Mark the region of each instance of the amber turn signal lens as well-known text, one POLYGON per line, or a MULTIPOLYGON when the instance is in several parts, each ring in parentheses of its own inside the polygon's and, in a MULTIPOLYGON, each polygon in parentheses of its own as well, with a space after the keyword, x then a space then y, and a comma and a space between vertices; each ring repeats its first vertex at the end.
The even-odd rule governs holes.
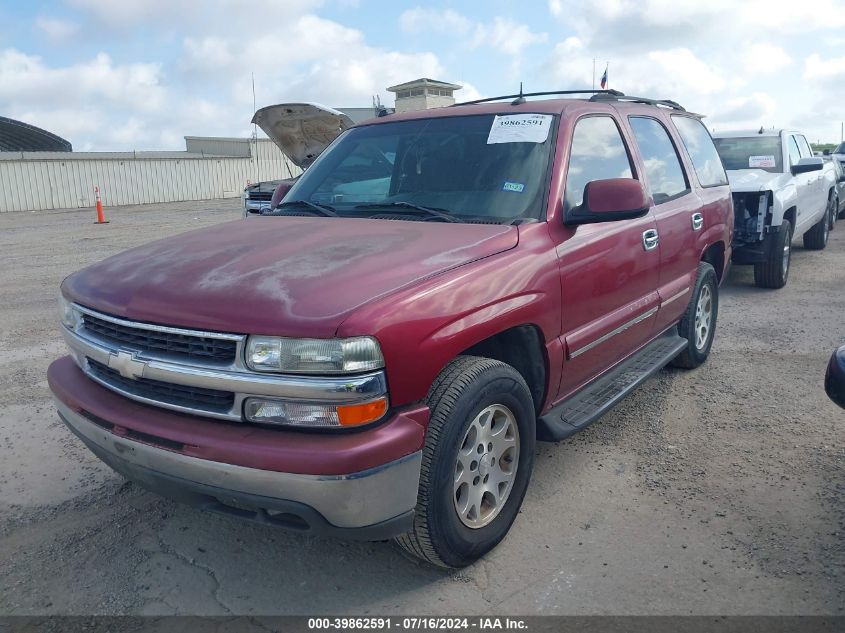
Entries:
POLYGON ((341 405, 337 407, 338 418, 341 426, 356 426, 375 421, 382 417, 387 410, 387 398, 380 398, 380 399, 366 403, 350 405, 341 405))

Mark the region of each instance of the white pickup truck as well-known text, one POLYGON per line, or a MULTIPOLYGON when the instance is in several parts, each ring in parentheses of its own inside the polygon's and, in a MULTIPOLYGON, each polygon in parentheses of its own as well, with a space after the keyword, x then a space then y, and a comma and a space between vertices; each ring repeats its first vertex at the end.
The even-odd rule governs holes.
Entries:
POLYGON ((716 146, 729 178, 735 211, 735 225, 732 261, 737 264, 753 264, 755 283, 764 288, 782 288, 788 281, 792 238, 802 235, 805 248, 819 250, 825 248, 834 211, 836 178, 832 164, 814 156, 804 134, 789 130, 761 130, 757 131, 720 132, 713 135, 716 146))

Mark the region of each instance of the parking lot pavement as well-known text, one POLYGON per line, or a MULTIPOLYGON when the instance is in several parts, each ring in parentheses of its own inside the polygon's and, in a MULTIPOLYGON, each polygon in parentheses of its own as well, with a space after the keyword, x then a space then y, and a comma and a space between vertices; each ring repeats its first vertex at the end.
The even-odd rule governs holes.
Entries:
POLYGON ((63 352, 56 325, 57 285, 66 274, 115 252, 161 237, 239 217, 239 200, 182 203, 107 210, 111 224, 96 227, 92 211, 0 214, 0 572, 0 614, 278 614, 282 613, 467 614, 513 613, 610 614, 842 614, 845 603, 845 414, 826 399, 822 386, 825 363, 834 347, 845 342, 845 222, 838 224, 827 250, 814 253, 795 246, 790 282, 784 290, 766 291, 753 287, 750 269, 734 268, 723 290, 715 345, 709 363, 695 371, 664 370, 586 432, 558 444, 540 444, 533 478, 522 512, 506 540, 484 560, 462 571, 444 572, 409 561, 388 543, 351 543, 320 539, 244 523, 176 505, 128 484, 94 458, 58 420, 49 397, 45 374, 48 363, 63 352))

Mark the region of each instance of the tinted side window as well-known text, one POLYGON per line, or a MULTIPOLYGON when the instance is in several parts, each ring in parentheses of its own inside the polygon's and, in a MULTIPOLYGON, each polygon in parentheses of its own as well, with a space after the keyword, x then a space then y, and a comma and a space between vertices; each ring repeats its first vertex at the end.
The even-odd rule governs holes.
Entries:
POLYGON ((688 190, 688 185, 677 152, 666 130, 660 122, 654 119, 646 117, 630 117, 629 120, 644 163, 650 190, 656 205, 677 196, 688 190))
POLYGON ((564 210, 567 211, 582 204, 585 186, 591 181, 615 178, 632 178, 632 169, 627 150, 615 121, 610 116, 593 116, 581 119, 577 122, 573 134, 564 198, 564 210))
POLYGON ((724 168, 709 133, 706 128, 698 119, 673 115, 672 118, 692 162, 700 183, 703 187, 723 185, 728 183, 724 168))
POLYGON ((798 163, 801 157, 800 152, 798 145, 794 136, 790 135, 787 146, 788 148, 789 159, 790 167, 798 163))
POLYGON ((806 139, 803 135, 799 135, 795 137, 798 139, 799 148, 802 157, 813 157, 814 155, 811 148, 808 143, 806 139))

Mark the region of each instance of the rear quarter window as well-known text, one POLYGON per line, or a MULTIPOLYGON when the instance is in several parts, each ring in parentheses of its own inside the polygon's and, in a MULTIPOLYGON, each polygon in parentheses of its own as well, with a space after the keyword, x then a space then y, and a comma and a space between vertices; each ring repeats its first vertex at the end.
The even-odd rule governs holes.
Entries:
POLYGON ((722 163, 709 132, 700 120, 684 116, 672 115, 671 118, 679 134, 696 172, 701 187, 708 187, 724 185, 729 183, 722 163))

